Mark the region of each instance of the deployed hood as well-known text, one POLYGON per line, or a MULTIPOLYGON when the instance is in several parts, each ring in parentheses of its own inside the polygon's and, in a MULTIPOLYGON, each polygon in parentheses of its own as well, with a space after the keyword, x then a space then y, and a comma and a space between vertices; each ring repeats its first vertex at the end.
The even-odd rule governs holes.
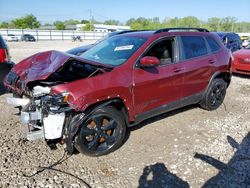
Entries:
POLYGON ((42 80, 46 79, 53 73, 61 67, 68 61, 71 60, 75 60, 79 61, 96 66, 107 67, 112 67, 93 62, 91 62, 83 59, 77 56, 72 55, 65 53, 57 51, 48 51, 44 52, 38 53, 27 58, 22 61, 13 67, 12 72, 14 72, 23 80, 27 83, 33 81, 38 80, 42 80))
POLYGON ((37 80, 42 80, 46 79, 50 75, 57 70, 67 62, 70 58, 70 56, 66 56, 68 55, 57 51, 46 51, 48 52, 44 52, 38 53, 27 58, 22 61, 13 67, 12 72, 14 72, 19 76, 21 80, 25 81, 26 83, 37 80))
POLYGON ((107 70, 111 70, 112 67, 100 64, 99 63, 86 60, 80 57, 57 51, 48 51, 44 52, 38 53, 23 60, 15 66, 7 76, 5 80, 5 85, 20 94, 24 92, 26 85, 29 84, 30 90, 36 85, 44 85, 50 86, 55 85, 61 83, 69 82, 77 80, 94 76, 107 71, 107 70), (30 84, 29 83, 34 83, 35 85, 30 84))

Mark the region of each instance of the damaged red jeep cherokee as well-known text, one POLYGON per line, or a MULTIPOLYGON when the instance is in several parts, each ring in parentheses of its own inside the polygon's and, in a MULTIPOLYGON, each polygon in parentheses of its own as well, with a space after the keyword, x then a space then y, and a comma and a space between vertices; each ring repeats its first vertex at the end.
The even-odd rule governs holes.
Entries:
POLYGON ((75 148, 80 152, 92 156, 105 155, 115 150, 122 145, 126 132, 126 128, 138 124, 144 120, 163 113, 192 104, 198 104, 203 108, 209 110, 217 109, 223 102, 231 77, 231 56, 218 37, 204 28, 167 28, 154 31, 138 31, 126 33, 109 38, 96 45, 84 53, 80 57, 56 51, 50 51, 39 53, 25 59, 15 66, 5 78, 5 86, 12 92, 14 97, 7 98, 7 103, 20 107, 21 120, 28 128, 27 138, 30 140, 44 138, 50 146, 59 142, 66 144, 66 148, 69 153, 73 152, 75 148))

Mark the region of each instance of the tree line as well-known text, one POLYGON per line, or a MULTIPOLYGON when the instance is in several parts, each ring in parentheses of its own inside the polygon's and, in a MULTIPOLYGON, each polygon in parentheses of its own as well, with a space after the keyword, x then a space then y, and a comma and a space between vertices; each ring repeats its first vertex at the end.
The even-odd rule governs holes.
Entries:
MULTIPOLYGON (((199 27, 206 28, 211 31, 217 31, 246 32, 250 32, 250 22, 240 22, 234 17, 228 17, 222 18, 214 17, 210 18, 205 21, 201 20, 196 17, 192 16, 189 16, 181 18, 176 17, 172 18, 166 18, 161 21, 158 17, 150 18, 138 17, 140 18, 131 18, 126 21, 125 25, 130 26, 132 30, 149 30, 162 28, 175 27, 199 27)), ((101 22, 94 20, 76 20, 70 19, 63 21, 56 21, 52 24, 43 24, 46 26, 55 26, 56 29, 62 30, 66 29, 67 24, 68 25, 85 24, 85 27, 81 30, 91 30, 94 28, 93 25, 99 23, 110 25, 124 25, 118 20, 113 19, 104 21, 105 22, 101 22)), ((34 15, 31 14, 26 16, 15 19, 9 22, 4 22, 0 23, 0 28, 11 28, 22 29, 31 28, 29 29, 40 28, 41 24, 34 15)))

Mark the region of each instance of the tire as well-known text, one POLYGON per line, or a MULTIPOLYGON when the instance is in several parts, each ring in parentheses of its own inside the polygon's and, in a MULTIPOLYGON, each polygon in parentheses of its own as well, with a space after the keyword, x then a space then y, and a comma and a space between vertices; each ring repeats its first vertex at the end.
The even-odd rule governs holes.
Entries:
POLYGON ((203 98, 200 103, 200 105, 202 108, 210 111, 215 110, 222 104, 226 94, 227 84, 223 79, 219 79, 217 78, 212 81, 212 82, 209 86, 203 98))
POLYGON ((121 113, 112 106, 107 106, 109 107, 104 107, 99 109, 93 114, 82 124, 79 132, 76 137, 75 142, 75 147, 79 152, 89 156, 99 156, 108 154, 114 151, 119 148, 122 144, 125 137, 126 127, 124 119, 121 113))

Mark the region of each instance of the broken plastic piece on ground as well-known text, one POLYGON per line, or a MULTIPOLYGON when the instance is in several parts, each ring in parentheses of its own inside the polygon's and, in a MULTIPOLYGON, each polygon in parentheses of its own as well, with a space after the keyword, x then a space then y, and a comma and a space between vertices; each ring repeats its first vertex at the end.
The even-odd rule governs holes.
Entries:
POLYGON ((11 105, 16 106, 23 106, 27 105, 30 101, 30 99, 15 98, 13 97, 6 97, 6 102, 11 105))

